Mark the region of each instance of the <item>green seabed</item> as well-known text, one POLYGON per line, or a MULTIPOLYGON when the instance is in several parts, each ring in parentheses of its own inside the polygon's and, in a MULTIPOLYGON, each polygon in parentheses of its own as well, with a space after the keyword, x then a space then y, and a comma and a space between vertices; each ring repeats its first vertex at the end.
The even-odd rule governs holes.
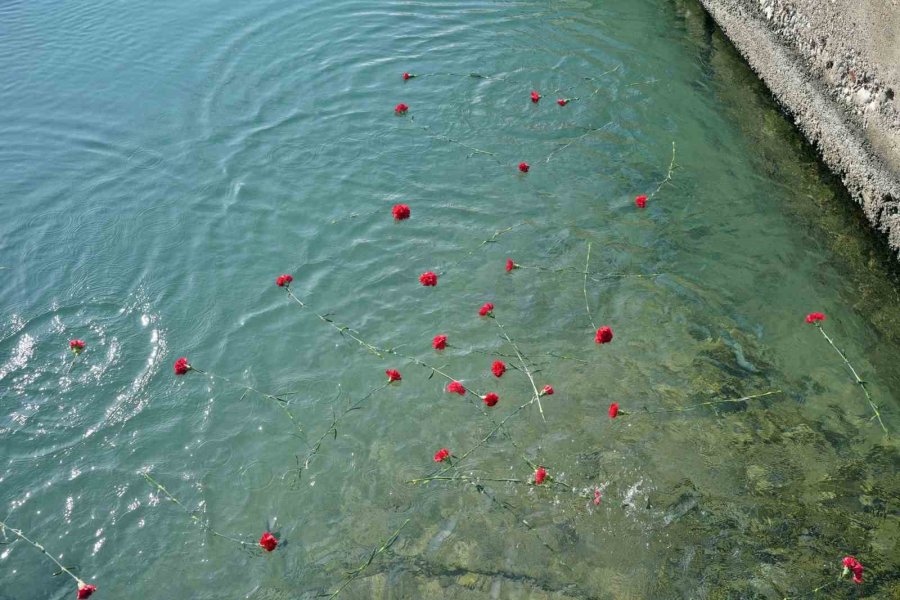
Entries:
MULTIPOLYGON (((4 520, 28 532, 99 589, 95 598, 165 597, 291 599, 330 593, 408 520, 397 538, 340 594, 345 598, 794 598, 837 579, 843 555, 856 555, 866 567, 864 585, 836 581, 819 598, 900 597, 897 501, 900 287, 894 258, 696 2, 370 2, 296 3, 268 0, 250 5, 61 6, 45 0, 1 8, 0 66, 11 84, 0 88, 0 266, 0 434, 0 499, 4 520), (510 345, 476 309, 487 300, 552 396, 542 399, 546 421, 531 407, 464 463, 463 474, 485 477, 481 483, 407 483, 433 472, 438 447, 462 454, 533 394, 510 345), (426 368, 367 351, 288 299, 272 281, 289 271, 300 299, 362 338, 436 366, 478 390, 500 394, 489 420, 426 368), (253 543, 266 528, 279 532, 280 548, 266 556, 209 534, 142 480, 145 469, 215 530, 253 543), (825 311, 825 327, 867 381, 891 435, 884 436, 840 358, 803 316, 825 311), (195 372, 176 379, 171 364, 182 355, 197 367, 267 392, 290 391, 288 408, 304 429, 300 435, 276 403, 195 372), (524 456, 575 490, 488 481, 532 476, 524 456), (380 390, 332 426, 336 414, 382 384, 386 368, 400 369, 404 380, 380 390), (632 200, 664 180, 675 140, 677 170, 643 211, 632 200), (592 320, 616 331, 612 344, 594 345, 592 320), (68 373, 70 338, 85 339, 88 348, 68 373), (412 219, 395 224, 389 208, 400 201, 411 205, 412 219), (440 274, 438 287, 422 288, 416 278, 429 269, 440 274), (488 370, 496 356, 511 366, 499 381, 488 370), (443 354, 429 348, 438 332, 450 336, 443 354), (614 400, 629 414, 610 421, 606 409, 614 400), (502 270, 506 259, 547 269, 502 270), (411 106, 405 118, 391 113, 399 101, 411 106), (750 401, 696 405, 769 393, 750 401), (589 244, 592 279, 582 279, 589 244), (558 108, 556 96, 580 99, 558 108)), ((74 592, 32 548, 0 546, 1 599, 67 598, 74 592)))

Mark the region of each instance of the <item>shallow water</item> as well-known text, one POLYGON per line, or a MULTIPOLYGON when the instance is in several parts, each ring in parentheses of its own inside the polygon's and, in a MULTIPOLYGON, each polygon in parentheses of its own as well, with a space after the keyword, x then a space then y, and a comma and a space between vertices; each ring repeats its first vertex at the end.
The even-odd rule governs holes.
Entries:
MULTIPOLYGON (((898 592, 897 456, 900 307, 895 263, 730 47, 693 2, 610 0, 606 2, 331 2, 59 3, 39 0, 0 3, 0 518, 28 532, 100 589, 97 598, 305 598, 333 590, 408 518, 400 538, 342 593, 347 598, 775 598, 806 592, 837 577, 841 556, 854 553, 866 564, 866 584, 829 587, 829 597, 890 597, 898 592), (461 455, 532 394, 527 377, 512 369, 498 381, 488 371, 494 356, 515 354, 492 321, 475 313, 487 300, 553 396, 509 419, 507 429, 462 463, 468 477, 528 479, 532 473, 523 456, 588 496, 601 488, 601 506, 565 489, 493 482, 410 485, 407 480, 434 473, 433 452, 444 446, 461 455), (378 346, 397 348, 502 399, 490 413, 445 392, 441 376, 396 357, 378 358, 291 302, 272 282, 282 272, 294 273, 297 296, 378 346), (282 547, 265 557, 206 533, 143 480, 147 470, 216 530, 253 542, 269 526, 281 535, 282 547), (826 328, 866 380, 891 435, 885 437, 840 359, 803 316, 813 310, 827 313, 826 328), (299 434, 277 403, 196 373, 176 379, 170 365, 184 354, 196 367, 269 392, 291 391, 289 409, 304 430, 299 434), (332 414, 383 383, 385 368, 399 368, 404 381, 376 392, 329 434, 332 414), (651 192, 667 175, 675 141, 677 169, 644 211, 633 206, 634 195, 651 192), (775 390, 781 394, 681 412, 672 409, 775 390), (592 320, 616 331, 612 344, 594 345, 592 320), (411 204, 412 219, 396 224, 389 211, 396 201, 411 204), (70 338, 85 339, 88 349, 70 368, 70 338), (429 345, 435 333, 448 333, 452 346, 439 355, 429 345), (437 288, 422 288, 416 277, 428 269, 441 275, 437 288), (569 270, 502 270, 507 256, 526 265, 569 270), (322 444, 298 480, 297 468, 321 436, 322 444), (606 409, 613 400, 630 414, 610 421, 606 409), (398 101, 411 106, 404 118, 392 114, 398 101), (589 244, 591 279, 583 279, 589 244), (578 97, 563 109, 556 97, 578 97)), ((73 598, 73 586, 33 549, 17 544, 0 548, 3 599, 73 598)))

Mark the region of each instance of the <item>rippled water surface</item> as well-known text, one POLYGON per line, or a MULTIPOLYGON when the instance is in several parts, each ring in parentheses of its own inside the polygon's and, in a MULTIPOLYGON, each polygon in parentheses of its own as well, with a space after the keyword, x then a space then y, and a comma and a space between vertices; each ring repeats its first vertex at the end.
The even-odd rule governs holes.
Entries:
MULTIPOLYGON (((866 583, 833 585, 828 596, 886 598, 899 593, 897 433, 900 428, 900 297, 893 260, 693 0, 447 1, 66 2, 5 0, 0 15, 0 518, 28 532, 100 590, 96 598, 311 598, 331 591, 408 519, 396 542, 342 592, 346 598, 779 598, 806 592, 837 577, 841 556, 854 553, 866 566, 866 583), (556 393, 521 411, 453 472, 479 481, 407 482, 436 472, 431 455, 443 446, 462 456, 534 393, 498 323, 518 345, 539 386, 552 383, 556 393), (141 478, 148 471, 214 530, 252 542, 269 527, 282 538, 277 552, 266 554, 209 534, 141 478), (354 342, 350 335, 426 362, 477 390, 501 395, 493 410, 444 391, 443 376, 395 355, 377 357, 354 342), (840 358, 804 316, 812 310, 827 313, 826 328, 866 381, 890 434, 885 436, 840 358), (232 380, 174 376, 171 364, 183 354, 197 367, 232 380), (490 479, 531 479, 530 463, 544 465, 557 484, 538 487, 490 479), (666 177, 675 141, 677 169, 643 211, 633 197, 652 192, 666 177), (291 273, 303 310, 273 284, 279 273, 291 273), (237 385, 285 394, 298 429, 277 403, 237 385), (781 392, 747 402, 680 408, 770 391, 781 392), (613 343, 595 345, 593 323, 614 328, 613 343), (412 206, 412 219, 395 223, 389 209, 400 201, 412 206), (403 381, 365 396, 383 384, 387 367, 401 370, 403 381), (417 275, 430 269, 440 275, 437 288, 420 287, 417 275), (67 341, 84 339, 88 348, 73 365, 67 341), (488 369, 497 357, 511 366, 500 381, 488 369), (495 303, 496 321, 476 315, 486 300, 495 303), (610 421, 606 409, 614 400, 629 414, 610 421), (442 354, 430 347, 439 332, 451 338, 442 354), (342 335, 312 312, 354 329, 342 335), (503 270, 506 257, 536 269, 503 270), (333 415, 361 400, 331 431, 333 415), (411 106, 405 117, 392 112, 399 101, 411 106)), ((39 552, 19 543, 0 547, 0 599, 74 598, 74 589, 39 552)))

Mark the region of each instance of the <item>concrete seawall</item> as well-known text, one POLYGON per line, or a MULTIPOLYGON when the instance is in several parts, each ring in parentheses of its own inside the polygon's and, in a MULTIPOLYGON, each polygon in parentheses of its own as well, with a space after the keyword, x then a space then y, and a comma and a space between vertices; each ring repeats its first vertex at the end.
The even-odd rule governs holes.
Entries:
POLYGON ((892 249, 900 256, 900 98, 895 97, 900 91, 900 0, 699 0, 806 135, 816 146, 827 165, 838 174, 875 229, 883 233, 892 249))

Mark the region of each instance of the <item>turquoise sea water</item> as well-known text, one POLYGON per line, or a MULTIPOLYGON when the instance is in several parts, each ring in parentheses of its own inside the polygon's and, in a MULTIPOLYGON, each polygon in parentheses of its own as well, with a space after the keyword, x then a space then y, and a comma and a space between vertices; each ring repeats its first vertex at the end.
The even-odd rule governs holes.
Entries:
MULTIPOLYGON (((95 3, 5 0, 0 12, 0 519, 41 541, 55 557, 100 588, 94 598, 310 598, 333 591, 408 519, 397 540, 342 592, 348 598, 783 598, 834 581, 843 555, 854 554, 866 565, 865 584, 835 583, 827 597, 895 597, 899 592, 897 433, 900 428, 900 299, 895 263, 696 3, 688 1, 312 1, 95 3), (516 341, 539 385, 552 384, 556 393, 516 415, 453 473, 483 481, 406 482, 436 472, 431 456, 442 446, 461 456, 532 395, 532 387, 496 322, 516 341), (397 356, 377 357, 314 316, 313 310, 350 327, 363 339, 429 363, 477 390, 501 395, 491 412, 444 390, 446 379, 397 356), (149 472, 212 529, 253 543, 269 528, 283 541, 270 555, 209 534, 141 478, 149 472), (890 434, 884 435, 841 359, 804 317, 813 310, 827 313, 826 329, 867 382, 890 434), (401 370, 404 381, 374 393, 330 430, 333 416, 383 384, 387 367, 401 370), (488 479, 531 479, 529 462, 544 465, 560 486, 537 487, 488 479), (675 141, 677 170, 643 211, 632 201, 665 180, 675 141), (171 371, 178 356, 235 383, 171 371), (776 396, 679 412, 677 408, 776 390, 776 396), (234 384, 283 393, 301 433, 276 403, 234 384), (273 284, 280 273, 291 273, 303 310, 273 284), (595 345, 593 321, 616 332, 612 344, 595 345), (412 219, 395 223, 389 209, 398 201, 411 205, 412 219), (83 338, 88 348, 73 365, 67 344, 83 338), (499 381, 488 370, 498 356, 512 367, 499 381), (550 269, 503 271, 505 259, 550 269), (437 271, 438 287, 419 286, 419 273, 437 271), (488 300, 496 305, 497 322, 476 315, 488 300), (447 333, 451 346, 437 354, 430 339, 447 333), (611 401, 630 414, 610 421, 611 401)), ((35 550, 19 542, 0 547, 0 600, 74 598, 74 584, 35 550)))

